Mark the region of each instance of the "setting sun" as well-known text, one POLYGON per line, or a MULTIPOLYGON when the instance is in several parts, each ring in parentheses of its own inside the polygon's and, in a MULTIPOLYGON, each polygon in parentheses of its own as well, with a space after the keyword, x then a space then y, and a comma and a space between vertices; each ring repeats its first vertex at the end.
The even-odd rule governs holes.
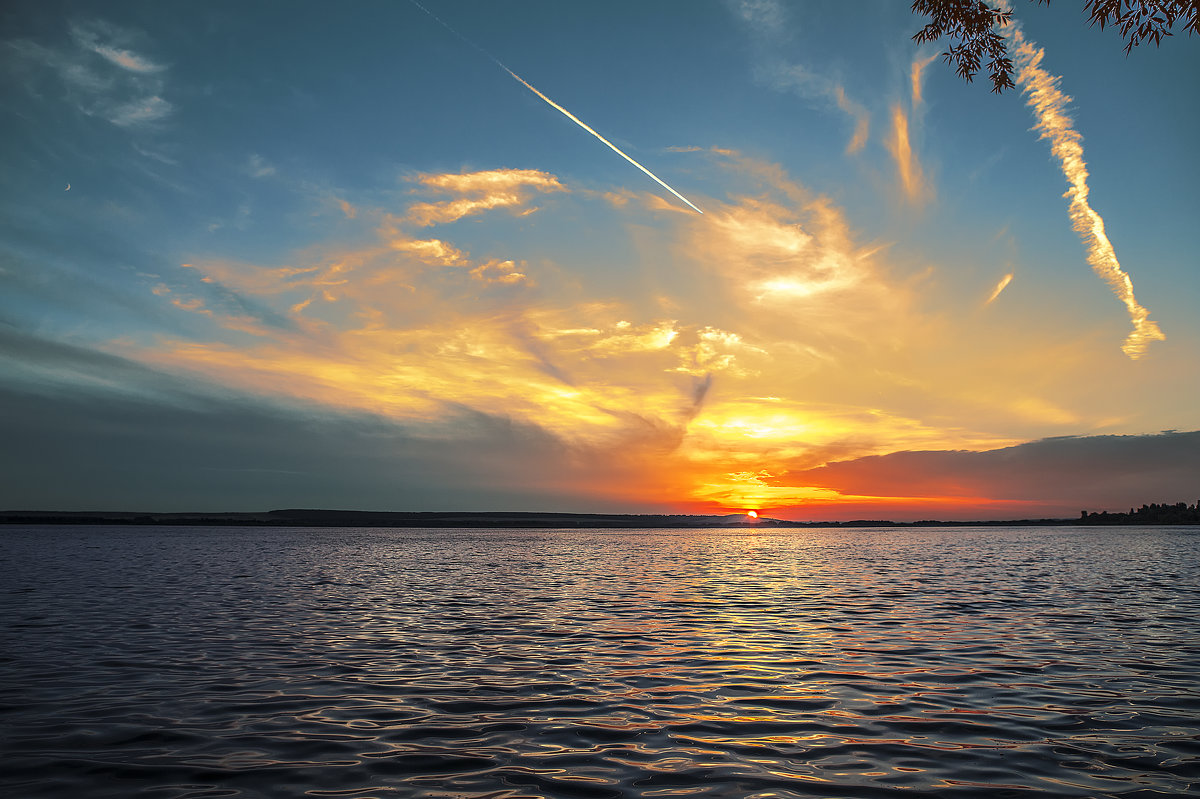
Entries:
POLYGON ((261 15, 217 15, 247 60, 215 75, 190 30, 212 32, 209 4, 190 4, 169 21, 136 3, 24 3, 0 36, 5 65, 19 78, 5 97, 5 178, 22 189, 0 197, 22 232, 0 231, 0 426, 6 507, 52 510, 134 507, 167 511, 325 508, 718 515, 745 524, 782 521, 1056 518, 1194 496, 1200 323, 1192 241, 1194 153, 1184 134, 1200 117, 1200 94, 1135 91, 1195 72, 1195 47, 1139 60, 1135 82, 1121 47, 1077 39, 1067 12, 1032 9, 1004 31, 1019 91, 959 114, 953 105, 968 88, 911 35, 922 25, 908 3, 872 3, 870 27, 851 3, 558 3, 454 3, 450 0, 388 3, 331 22, 324 13, 296 13, 285 44, 261 15), (1094 110, 1124 107, 1160 136, 1146 149, 1094 110), (636 26, 611 25, 609 6, 650 11, 636 26), (563 41, 579 30, 597 50, 563 58, 563 41), (595 71, 617 51, 634 82, 595 71), (194 127, 193 120, 220 120, 221 136, 194 127), (344 68, 349 91, 324 78, 344 68), (370 76, 395 75, 382 95, 370 76), (662 64, 699 68, 685 79, 662 64), (819 26, 800 7, 822 7, 819 26), (1068 88, 1080 119, 1068 120, 1068 88))

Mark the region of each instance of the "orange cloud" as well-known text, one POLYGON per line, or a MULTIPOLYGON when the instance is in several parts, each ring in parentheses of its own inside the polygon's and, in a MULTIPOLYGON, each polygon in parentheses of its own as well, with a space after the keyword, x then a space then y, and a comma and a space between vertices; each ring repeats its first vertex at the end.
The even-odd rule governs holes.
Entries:
POLYGON ((517 271, 515 264, 512 260, 499 260, 493 259, 475 268, 470 271, 471 276, 477 280, 487 283, 506 285, 512 285, 523 284, 532 285, 532 281, 524 273, 517 271))
MULTIPOLYGON (((413 236, 430 199, 419 192, 408 208, 359 214, 382 221, 371 240, 344 247, 332 243, 289 254, 286 265, 194 261, 188 270, 213 292, 236 295, 213 315, 210 339, 114 345, 120 352, 164 369, 197 373, 228 387, 338 410, 376 414, 435 438, 454 439, 466 413, 540 431, 561 448, 563 478, 575 491, 644 502, 669 500, 690 508, 870 507, 903 501, 813 480, 812 470, 829 463, 908 449, 981 449, 1017 443, 978 418, 1016 420, 1040 430, 1089 422, 1068 404, 1045 399, 1028 376, 1038 369, 1018 357, 982 359, 971 338, 946 328, 953 321, 929 310, 923 278, 905 277, 883 260, 888 248, 879 242, 858 243, 840 207, 797 184, 778 167, 725 152, 719 163, 747 187, 743 195, 707 204, 705 217, 668 208, 612 206, 612 213, 627 214, 631 231, 644 231, 649 213, 656 227, 632 273, 660 273, 652 292, 614 295, 604 270, 570 267, 543 253, 533 258, 476 235, 469 252, 452 232, 438 238, 413 236), (276 321, 253 317, 260 306, 276 321)), ((526 203, 540 187, 560 186, 555 177, 526 170, 420 176, 417 191, 470 193, 478 199, 515 188, 526 203)), ((1088 368, 1086 357, 1060 360, 1088 368)))
POLYGON ((494 170, 456 174, 420 174, 413 180, 424 187, 459 195, 457 199, 437 202, 417 203, 411 206, 403 219, 406 223, 421 227, 449 223, 496 208, 515 208, 525 204, 532 192, 566 192, 565 188, 554 175, 536 170, 494 170))
POLYGON ((834 90, 834 98, 838 108, 852 117, 855 122, 855 128, 851 139, 846 148, 846 154, 852 154, 859 152, 865 145, 868 139, 869 131, 869 113, 862 105, 849 99, 842 86, 836 86, 834 90))
POLYGON ((999 281, 984 303, 985 306, 990 304, 996 300, 1013 279, 1014 273, 1007 273, 999 281))
POLYGON ((435 239, 422 240, 412 239, 396 234, 388 244, 394 250, 411 253, 421 260, 446 266, 458 266, 463 265, 467 262, 465 253, 441 240, 435 239))
POLYGON ((1200 468, 1200 432, 1182 433, 1170 432, 1152 436, 1102 436, 1053 438, 982 451, 909 451, 845 460, 809 470, 802 477, 816 486, 845 495, 867 490, 883 499, 888 497, 922 500, 932 506, 953 507, 955 501, 969 507, 1013 504, 1039 507, 1041 513, 1078 515, 1076 503, 1085 502, 1094 507, 1123 510, 1149 496, 1185 496, 1194 484, 1188 481, 1200 468))
POLYGON ((911 66, 910 76, 911 86, 911 103, 914 113, 923 104, 922 89, 922 81, 924 69, 938 57, 936 53, 925 58, 918 58, 914 60, 911 66))
POLYGON ((464 195, 486 195, 513 191, 524 188, 530 188, 540 191, 567 191, 554 175, 539 170, 517 169, 505 169, 453 174, 438 174, 420 173, 414 181, 424 186, 464 195))
POLYGON ((910 203, 920 204, 928 200, 932 192, 931 188, 925 181, 922 166, 911 145, 908 115, 899 105, 894 105, 892 111, 893 128, 891 137, 887 142, 888 149, 896 162, 901 186, 910 203))
POLYGON ((211 316, 213 312, 204 306, 204 302, 199 298, 193 298, 186 300, 179 298, 174 298, 170 301, 173 305, 183 310, 199 313, 211 316))

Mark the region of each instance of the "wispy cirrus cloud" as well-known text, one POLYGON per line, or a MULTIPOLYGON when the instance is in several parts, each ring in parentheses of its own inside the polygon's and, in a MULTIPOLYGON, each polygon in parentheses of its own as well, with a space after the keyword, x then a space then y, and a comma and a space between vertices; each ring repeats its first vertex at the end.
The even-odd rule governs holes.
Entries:
POLYGON ((910 99, 912 108, 915 114, 923 103, 923 82, 924 70, 939 56, 935 53, 928 56, 914 58, 910 70, 911 95, 910 99))
POLYGON ((144 74, 162 72, 166 67, 149 60, 129 50, 115 48, 102 45, 92 45, 93 50, 113 63, 130 71, 144 74))
POLYGON ((927 179, 919 154, 913 145, 913 139, 919 137, 924 108, 923 79, 925 70, 937 57, 937 53, 926 56, 917 55, 912 61, 909 72, 910 90, 908 110, 899 102, 893 104, 891 112, 892 128, 885 144, 896 165, 900 187, 907 201, 913 205, 921 205, 933 199, 934 187, 927 179))
POLYGON ((276 174, 276 168, 260 155, 255 152, 248 157, 245 168, 247 173, 251 176, 257 178, 269 177, 276 174))
POLYGON ((869 136, 870 118, 868 111, 860 104, 848 98, 842 86, 835 86, 833 94, 835 102, 840 109, 851 116, 855 121, 855 126, 853 134, 846 147, 846 154, 855 154, 862 150, 867 142, 869 136))
POLYGON ((135 127, 162 120, 171 114, 173 109, 172 104, 158 96, 154 95, 111 107, 107 112, 108 119, 114 124, 123 127, 135 127))
POLYGON ((157 73, 166 70, 164 66, 124 46, 135 38, 129 31, 102 20, 74 21, 70 26, 71 37, 78 45, 99 55, 113 64, 131 72, 143 74, 157 73))
MULTIPOLYGON (((496 209, 507 209, 520 215, 532 209, 528 202, 540 192, 567 192, 555 176, 534 170, 490 170, 455 174, 420 174, 411 180, 419 197, 404 212, 369 214, 380 220, 373 243, 350 249, 320 249, 298 255, 300 264, 265 266, 226 260, 198 262, 184 265, 202 274, 201 283, 217 284, 235 293, 282 298, 288 312, 312 329, 328 323, 322 320, 327 313, 339 318, 347 307, 377 322, 391 313, 416 308, 437 308, 436 295, 482 285, 507 290, 533 286, 533 279, 516 259, 500 257, 473 258, 469 252, 440 237, 417 235, 418 231, 496 209), (425 200, 430 194, 441 199, 425 200)), ((346 219, 357 219, 359 210, 343 199, 332 203, 346 219)), ((219 318, 242 318, 235 312, 219 318)))
POLYGON ((493 209, 523 207, 526 213, 536 210, 528 207, 526 202, 533 193, 562 192, 568 191, 555 176, 536 170, 489 170, 480 172, 457 174, 420 174, 412 180, 420 186, 455 195, 452 199, 432 202, 419 202, 410 206, 403 218, 404 222, 420 227, 449 223, 493 209))
POLYGON ((896 164, 900 186, 907 200, 914 205, 922 204, 931 198, 933 190, 931 185, 927 182, 920 159, 913 147, 908 114, 899 103, 892 106, 892 129, 886 145, 896 164))
POLYGON ((786 21, 786 15, 782 6, 775 0, 730 0, 730 4, 735 12, 746 22, 765 35, 778 35, 784 28, 786 21))
POLYGON ((476 172, 436 174, 421 173, 412 180, 419 185, 458 194, 477 195, 505 194, 527 188, 542 191, 565 191, 566 189, 554 175, 543 171, 530 169, 496 169, 476 172))
MULTIPOLYGON (((903 451, 989 450, 1017 443, 1012 428, 1055 432, 1103 422, 1037 387, 1038 368, 1021 349, 982 356, 970 331, 929 304, 923 279, 899 275, 888 262, 886 243, 858 241, 842 208, 796 182, 779 166, 713 148, 709 162, 742 189, 724 200, 709 198, 703 218, 646 195, 608 206, 633 229, 654 222, 662 249, 643 252, 637 271, 658 271, 657 296, 611 295, 599 273, 571 268, 574 251, 528 259, 503 233, 548 192, 561 196, 544 210, 552 224, 572 218, 603 194, 573 191, 552 174, 531 170, 489 170, 415 176, 405 205, 392 209, 360 208, 354 245, 329 241, 264 264, 196 258, 184 272, 152 284, 154 295, 204 333, 111 345, 114 352, 164 371, 196 377, 249 394, 351 414, 371 414, 424 435, 454 440, 463 414, 505 420, 557 444, 569 490, 644 504, 669 495, 678 507, 699 510, 744 507, 892 508, 894 499, 857 485, 817 481, 822 465, 903 451), (494 240, 454 221, 489 213, 494 240)), ((907 508, 926 517, 951 513, 962 494, 914 497, 907 508)), ((1088 361, 1061 344, 1063 362, 1090 369, 1088 361)))
POLYGON ((838 81, 801 63, 790 61, 776 54, 787 37, 783 33, 787 28, 788 12, 777 0, 730 0, 729 5, 732 11, 765 45, 766 54, 761 56, 754 67, 755 76, 761 82, 780 92, 788 92, 823 105, 835 107, 850 117, 855 125, 845 150, 847 154, 855 154, 861 151, 868 140, 870 127, 870 113, 862 104, 850 98, 845 89, 838 81))
POLYGON ((836 107, 850 117, 854 124, 853 132, 846 148, 847 154, 854 154, 862 150, 869 137, 870 123, 870 113, 862 104, 850 98, 841 84, 826 76, 813 72, 804 65, 777 60, 760 64, 756 69, 756 74, 762 82, 781 92, 790 92, 809 100, 836 107))
POLYGON ((456 242, 452 228, 435 238, 423 231, 463 218, 466 199, 472 215, 500 209, 519 216, 543 192, 569 192, 554 175, 527 169, 419 175, 409 207, 381 215, 374 242, 354 248, 325 247, 295 254, 285 266, 197 260, 190 265, 200 283, 155 290, 176 308, 214 325, 212 337, 119 348, 123 354, 164 369, 192 373, 256 394, 277 395, 351 412, 375 413, 401 424, 440 427, 464 411, 503 417, 542 431, 574 456, 603 467, 614 493, 648 502, 657 491, 701 507, 804 499, 814 490, 789 478, 788 471, 836 455, 860 455, 925 444, 995 442, 994 436, 942 429, 891 410, 836 406, 807 398, 809 382, 843 357, 886 358, 872 343, 868 325, 885 325, 902 337, 914 322, 909 291, 886 280, 869 251, 855 244, 839 208, 792 182, 779 168, 723 151, 713 155, 768 194, 713 203, 702 225, 684 223, 674 207, 663 208, 689 272, 678 295, 664 299, 658 314, 627 300, 590 298, 581 288, 548 290, 555 273, 502 252, 473 253, 456 242), (696 305, 686 293, 698 285, 725 298, 720 306, 696 305), (245 308, 266 305, 287 325, 248 318, 245 308), (737 475, 765 470, 771 473, 771 490, 737 475), (770 375, 774 399, 758 399, 763 376, 770 375), (790 363, 786 375, 775 371, 779 357, 790 363), (239 304, 221 298, 231 294, 247 298, 239 304), (205 284, 221 291, 205 297, 205 284))
POLYGON ((71 47, 51 47, 28 39, 6 42, 8 49, 16 55, 23 69, 47 71, 58 78, 65 89, 67 99, 86 115, 101 117, 120 127, 132 130, 151 129, 174 112, 174 105, 165 98, 167 67, 133 48, 146 37, 136 32, 99 19, 77 19, 68 24, 71 47))
POLYGON ((419 239, 411 238, 395 233, 390 237, 389 246, 394 250, 411 254, 423 261, 446 266, 459 266, 468 264, 467 254, 461 250, 439 239, 419 239))

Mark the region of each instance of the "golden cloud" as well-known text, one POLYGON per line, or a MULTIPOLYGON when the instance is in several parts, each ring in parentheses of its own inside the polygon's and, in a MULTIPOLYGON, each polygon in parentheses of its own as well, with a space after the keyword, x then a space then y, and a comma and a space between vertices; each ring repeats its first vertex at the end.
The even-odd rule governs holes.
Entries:
POLYGON ((416 203, 409 208, 402 222, 419 227, 450 223, 463 218, 499 208, 518 208, 524 205, 533 193, 562 192, 568 191, 554 175, 536 170, 515 170, 494 170, 455 174, 419 174, 414 180, 418 185, 460 196, 452 200, 416 203))
POLYGON ((414 180, 421 185, 461 195, 488 195, 500 192, 507 192, 525 188, 531 188, 541 191, 567 191, 554 174, 537 170, 519 169, 505 169, 453 174, 437 174, 421 173, 414 180))
POLYGON ((836 86, 834 90, 834 98, 838 108, 852 117, 855 122, 855 128, 851 139, 846 148, 846 154, 854 154, 862 150, 868 140, 869 132, 869 113, 862 105, 848 98, 842 86, 836 86))
MULTIPOLYGON (((655 218, 655 246, 643 252, 634 274, 660 273, 654 291, 642 296, 595 270, 504 251, 512 242, 472 240, 475 256, 453 236, 415 237, 433 204, 424 195, 394 213, 362 213, 359 218, 383 219, 371 241, 341 248, 333 243, 291 254, 285 266, 196 260, 189 269, 226 291, 252 298, 284 322, 268 325, 232 307, 213 315, 211 340, 166 340, 143 346, 120 345, 121 352, 165 369, 189 371, 243 390, 338 409, 376 413, 432 436, 454 437, 462 414, 476 414, 547 432, 577 467, 578 489, 642 500, 667 497, 695 507, 767 507, 840 501, 834 490, 804 484, 804 472, 830 462, 909 449, 996 447, 1014 440, 971 425, 983 402, 1032 424, 1079 424, 1081 417, 1028 391, 1018 399, 987 386, 971 396, 947 390, 937 376, 955 370, 995 368, 996 360, 980 364, 976 350, 945 331, 913 279, 894 274, 882 260, 880 244, 857 244, 842 211, 826 198, 812 195, 776 167, 727 154, 726 167, 757 191, 707 205, 707 216, 664 211, 655 218)), ((514 191, 520 202, 489 207, 515 209, 541 190, 565 191, 553 175, 527 170, 419 176, 417 186, 483 200, 514 191)), ((647 208, 617 208, 639 232, 645 230, 647 208)), ((1023 366, 1014 357, 994 380, 1011 380, 1023 366)), ((460 207, 443 206, 439 218, 452 219, 460 207)), ((192 301, 169 296, 184 309, 192 301)))
POLYGON ((411 239, 398 234, 388 242, 392 249, 413 254, 422 261, 448 266, 461 266, 467 264, 467 258, 464 252, 438 239, 411 239))
POLYGON ((909 202, 919 204, 926 202, 932 194, 932 188, 925 180, 922 166, 911 145, 908 115, 897 103, 892 110, 893 127, 891 136, 887 141, 887 147, 896 162, 901 186, 909 202))

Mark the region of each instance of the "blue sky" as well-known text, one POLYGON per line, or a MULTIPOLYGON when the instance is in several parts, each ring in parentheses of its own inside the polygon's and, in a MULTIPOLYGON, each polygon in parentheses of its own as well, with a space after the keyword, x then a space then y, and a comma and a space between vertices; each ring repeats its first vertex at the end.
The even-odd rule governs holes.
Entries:
POLYGON ((1193 499, 1200 467, 1189 432, 1199 429, 1200 277, 1192 234, 1199 214, 1200 47, 1182 34, 1125 55, 1118 33, 1090 28, 1076 4, 1016 5, 1024 37, 1043 53, 1041 68, 1070 98, 1070 127, 1082 137, 1089 195, 1140 304, 1165 335, 1129 358, 1130 313, 1094 269, 1068 214, 1067 179, 1022 92, 990 93, 985 76, 968 85, 911 37, 922 24, 902 2, 551 2, 426 2, 460 39, 412 3, 8 3, 3 12, 0 181, 0 395, 7 438, 1 508, 256 509, 297 505, 386 509, 666 510, 761 509, 792 518, 1075 515, 1079 509, 1193 499), (917 450, 943 465, 970 451, 1009 465, 981 481, 953 480, 941 465, 909 485, 881 479, 878 458, 917 450), (506 73, 494 57, 706 212, 697 214, 506 73), (1071 449, 1071 475, 1027 481, 1055 451, 1071 449))

